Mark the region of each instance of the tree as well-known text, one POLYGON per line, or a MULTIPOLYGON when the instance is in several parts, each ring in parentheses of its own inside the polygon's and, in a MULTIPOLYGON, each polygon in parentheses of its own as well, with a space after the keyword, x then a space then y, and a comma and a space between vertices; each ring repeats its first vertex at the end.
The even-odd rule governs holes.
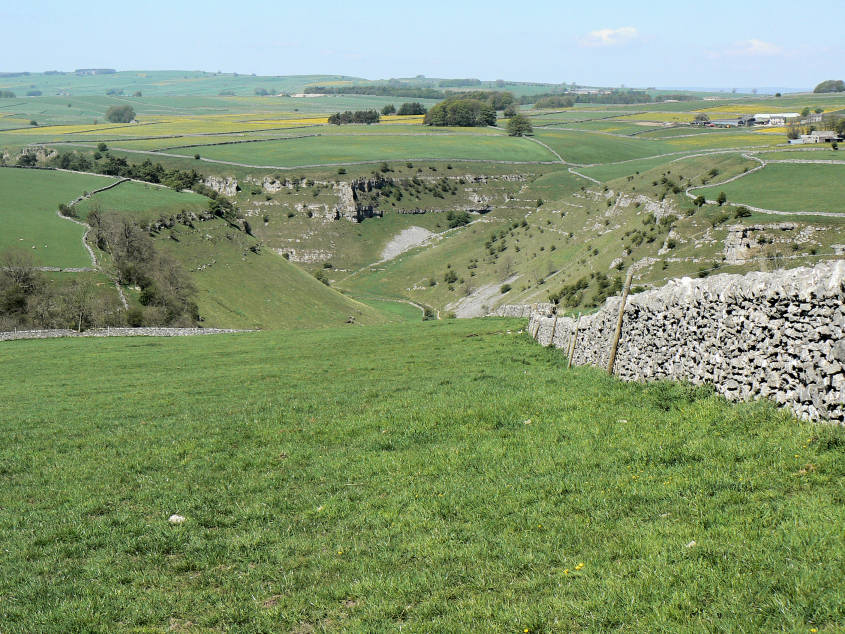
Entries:
POLYGON ((706 203, 706 199, 702 196, 700 195, 695 198, 694 203, 694 204, 700 208, 706 203))
POLYGON ((845 91, 845 82, 842 80, 827 80, 818 84, 814 89, 813 93, 824 93, 841 92, 845 91))
POLYGON ((396 108, 394 104, 387 104, 382 108, 381 113, 381 114, 385 116, 393 114, 396 112, 396 108))
POLYGON ((509 119, 507 126, 507 131, 510 136, 517 136, 519 137, 532 134, 533 130, 532 126, 528 118, 522 115, 516 115, 509 119))
POLYGON ((397 114, 404 116, 413 115, 422 115, 426 114, 427 110, 421 103, 417 102, 408 102, 402 104, 397 112, 397 114))
POLYGON ((496 111, 490 104, 474 99, 465 99, 458 97, 453 97, 438 103, 427 112, 424 121, 425 125, 440 126, 455 126, 462 127, 491 126, 496 124, 496 111))
POLYGON ((719 206, 723 206, 726 201, 727 203, 727 198, 726 193, 722 191, 723 192, 720 192, 717 198, 717 202, 719 206))
POLYGON ((113 105, 106 111, 105 118, 112 123, 128 123, 133 121, 137 115, 131 105, 113 105))
POLYGON ((801 116, 805 117, 809 116, 810 112, 810 108, 808 107, 804 107, 801 112, 801 116))
POLYGON ((705 125, 709 123, 710 119, 708 115, 704 113, 698 113, 695 117, 693 123, 699 125, 705 125))
POLYGON ((512 104, 505 108, 503 115, 506 118, 511 118, 517 115, 518 113, 516 107, 512 104))

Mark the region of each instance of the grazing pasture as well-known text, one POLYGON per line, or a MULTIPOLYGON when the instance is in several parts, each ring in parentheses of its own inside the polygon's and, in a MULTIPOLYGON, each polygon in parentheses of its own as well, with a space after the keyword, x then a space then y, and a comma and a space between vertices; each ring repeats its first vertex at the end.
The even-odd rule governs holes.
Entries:
MULTIPOLYGON (((336 134, 287 140, 207 147, 200 150, 203 158, 259 165, 288 166, 408 159, 456 159, 518 161, 555 161, 555 157, 546 149, 528 139, 486 134, 474 135, 456 135, 424 134, 422 129, 418 135, 351 134, 347 135, 336 134)), ((190 156, 194 154, 194 149, 175 149, 174 153, 190 156)))
POLYGON ((192 192, 177 192, 169 188, 157 185, 130 181, 124 182, 112 189, 97 194, 81 202, 78 206, 79 215, 84 218, 94 206, 105 212, 127 212, 141 222, 151 220, 163 215, 167 216, 174 215, 182 211, 190 211, 197 212, 207 207, 208 199, 192 192))
POLYGON ((695 629, 837 631, 845 621, 841 598, 843 430, 798 422, 767 403, 731 405, 704 389, 675 384, 623 384, 590 367, 567 371, 561 352, 541 348, 520 332, 524 321, 492 319, 387 326, 195 338, 22 341, 2 344, 1 373, 21 380, 0 382, 0 412, 6 441, 0 445, 0 546, 5 558, 0 583, 4 630, 77 631, 128 629, 374 630, 507 631, 695 629))
POLYGON ((763 169, 730 183, 695 190, 695 194, 701 194, 710 199, 716 199, 720 192, 725 191, 729 202, 782 211, 804 211, 845 212, 845 165, 769 164, 763 169))
POLYGON ((116 180, 110 177, 54 171, 0 168, 0 226, 0 251, 10 248, 21 248, 31 253, 37 263, 42 266, 65 267, 91 267, 91 260, 82 243, 83 227, 57 215, 57 208, 60 203, 67 203, 88 191, 103 187, 116 180))

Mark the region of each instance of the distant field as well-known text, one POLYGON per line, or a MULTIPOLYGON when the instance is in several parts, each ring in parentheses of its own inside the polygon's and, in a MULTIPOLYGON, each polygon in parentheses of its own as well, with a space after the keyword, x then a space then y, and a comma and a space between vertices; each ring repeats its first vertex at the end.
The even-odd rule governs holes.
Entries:
POLYGON ((592 177, 603 182, 636 174, 636 172, 644 172, 662 165, 669 163, 675 157, 661 157, 657 158, 648 158, 635 160, 623 163, 615 164, 600 165, 578 169, 579 172, 592 177))
POLYGON ((763 169, 726 185, 710 187, 695 191, 715 200, 721 190, 725 192, 730 202, 747 204, 768 209, 787 211, 810 211, 845 212, 845 165, 805 165, 771 164, 763 169))
POLYGON ((538 127, 535 131, 536 138, 547 144, 559 153, 566 161, 583 164, 612 162, 616 161, 647 157, 674 151, 674 149, 666 145, 661 141, 642 140, 634 138, 629 139, 599 134, 592 134, 580 132, 559 130, 546 130, 538 127))
MULTIPOLYGON (((556 159, 548 150, 529 140, 504 136, 478 135, 445 136, 439 135, 399 136, 361 134, 347 136, 333 135, 289 140, 218 146, 203 148, 201 154, 205 158, 258 165, 289 166, 329 163, 408 159, 458 159, 524 161, 552 161, 556 159)), ((196 150, 173 150, 174 153, 192 156, 196 150)))
POLYGON ((60 203, 67 203, 81 194, 107 185, 115 180, 109 177, 76 174, 52 171, 0 168, 0 251, 12 247, 26 249, 41 266, 72 267, 85 267, 91 265, 91 261, 82 244, 83 227, 57 216, 56 211, 60 203))
POLYGON ((757 156, 764 160, 811 160, 815 161, 824 160, 832 160, 845 162, 845 151, 839 150, 835 151, 830 149, 820 149, 816 150, 787 150, 772 152, 766 152, 756 153, 757 156))

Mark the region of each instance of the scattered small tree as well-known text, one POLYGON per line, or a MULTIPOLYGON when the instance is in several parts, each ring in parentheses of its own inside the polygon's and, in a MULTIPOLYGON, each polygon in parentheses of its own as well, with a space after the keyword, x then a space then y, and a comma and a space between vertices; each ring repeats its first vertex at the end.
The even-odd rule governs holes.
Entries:
POLYGON ((722 191, 723 192, 720 192, 717 198, 717 202, 719 206, 723 206, 726 201, 727 203, 727 198, 726 193, 722 191))
POLYGON ((695 198, 694 203, 697 207, 701 208, 706 202, 706 199, 701 195, 700 195, 695 198))
POLYGON ((529 119, 522 115, 517 114, 509 119, 507 126, 507 131, 510 136, 517 136, 519 137, 532 134, 533 133, 533 129, 529 119))
POLYGON ((396 112, 396 108, 394 104, 387 104, 382 108, 381 113, 381 114, 385 116, 395 114, 396 112))

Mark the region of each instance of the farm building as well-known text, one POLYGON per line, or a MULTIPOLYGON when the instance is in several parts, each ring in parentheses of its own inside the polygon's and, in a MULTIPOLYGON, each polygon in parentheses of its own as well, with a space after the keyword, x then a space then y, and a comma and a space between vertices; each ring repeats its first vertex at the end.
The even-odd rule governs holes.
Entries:
POLYGON ((814 131, 809 134, 803 134, 797 139, 790 139, 789 144, 795 144, 830 143, 841 141, 841 140, 834 131, 814 131))
POLYGON ((753 118, 756 125, 762 125, 781 126, 800 119, 800 114, 792 112, 793 113, 761 113, 755 114, 753 118))

